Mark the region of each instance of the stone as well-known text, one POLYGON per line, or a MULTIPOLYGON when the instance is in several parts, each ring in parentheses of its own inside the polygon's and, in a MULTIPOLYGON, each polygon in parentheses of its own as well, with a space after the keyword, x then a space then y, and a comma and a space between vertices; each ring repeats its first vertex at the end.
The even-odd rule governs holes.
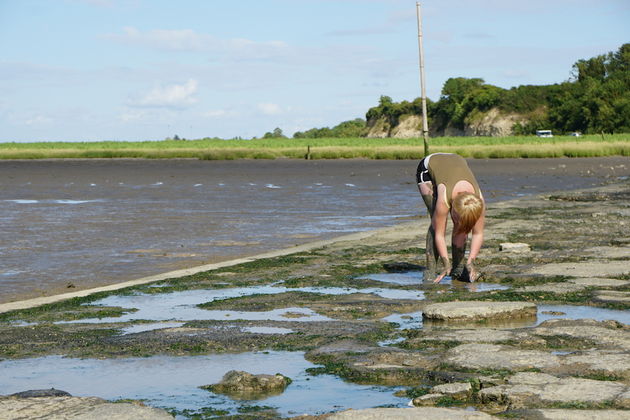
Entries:
POLYGON ((518 335, 512 331, 489 328, 482 329, 461 329, 449 331, 431 331, 431 334, 426 334, 424 337, 411 339, 407 340, 407 343, 411 345, 425 341, 456 341, 464 343, 472 342, 483 343, 487 343, 502 342, 515 339, 518 335))
POLYGON ((472 411, 463 409, 447 408, 425 407, 416 407, 414 408, 378 408, 355 410, 349 410, 332 414, 327 420, 416 420, 420 419, 427 420, 483 420, 498 419, 497 417, 478 411, 472 411))
POLYGON ((454 302, 437 303, 426 306, 423 312, 423 318, 434 320, 447 321, 468 321, 473 320, 496 319, 534 317, 537 312, 537 308, 535 304, 527 302, 496 302, 474 301, 458 301, 454 302))
POLYGON ((272 375, 264 374, 254 375, 248 372, 232 370, 226 373, 223 377, 220 383, 202 387, 216 393, 224 394, 238 398, 255 398, 264 396, 281 394, 291 382, 290 379, 280 374, 272 375))
POLYGON ((603 256, 607 258, 626 258, 630 257, 630 247, 598 246, 600 247, 596 247, 590 248, 584 250, 584 254, 593 255, 598 257, 603 256))
POLYGON ((606 278, 578 278, 576 279, 569 279, 568 282, 588 287, 621 287, 630 284, 630 281, 614 279, 606 278))
POLYGON ((574 283, 564 282, 559 282, 557 283, 549 283, 537 285, 526 286, 516 289, 517 291, 528 292, 549 292, 559 294, 563 294, 575 292, 584 289, 589 286, 574 283))
POLYGON ((567 320, 557 319, 555 320, 549 320, 532 329, 531 333, 540 336, 563 336, 589 340, 598 343, 598 347, 619 348, 626 351, 630 350, 630 328, 626 327, 620 329, 618 324, 613 321, 603 321, 603 322, 592 320, 567 320))
POLYGON ((456 383, 451 383, 434 386, 431 391, 433 393, 437 393, 445 395, 457 400, 465 400, 469 398, 472 392, 472 385, 468 382, 454 382, 456 383))
POLYGON ((623 409, 630 409, 630 390, 629 390, 617 396, 617 397, 614 402, 615 406, 616 406, 623 409))
POLYGON ((525 243, 510 243, 506 242, 504 243, 500 243, 499 248, 501 252, 524 253, 530 252, 531 248, 529 244, 525 243))
POLYGON ((506 381, 503 377, 499 376, 487 376, 483 375, 485 376, 480 376, 476 378, 479 382, 480 387, 482 388, 486 388, 503 384, 507 383, 506 382, 506 381))
POLYGON ((612 303, 625 303, 630 302, 630 292, 620 291, 599 291, 595 293, 594 298, 595 301, 605 302, 612 303))
POLYGON ((624 383, 609 381, 600 381, 572 377, 560 378, 543 373, 521 372, 510 377, 507 384, 480 390, 479 397, 483 404, 503 406, 508 409, 518 409, 535 406, 551 406, 559 404, 580 403, 598 405, 596 404, 612 403, 629 389, 624 383))
POLYGON ((55 389, 54 387, 49 389, 35 390, 31 390, 15 393, 10 395, 11 397, 24 398, 52 397, 56 397, 65 396, 70 398, 71 394, 65 391, 55 389))
POLYGON ((552 375, 547 374, 543 373, 529 372, 521 372, 514 375, 507 379, 507 383, 511 385, 517 385, 515 384, 526 385, 544 385, 550 383, 558 382, 558 378, 552 375))
POLYGON ((30 398, 8 397, 0 397, 0 417, 4 419, 45 419, 86 420, 97 419, 120 420, 161 420, 174 419, 171 415, 163 410, 130 403, 109 403, 102 399, 94 397, 77 397, 60 396, 56 397, 36 397, 30 398))
POLYGON ((444 395, 440 393, 429 393, 431 394, 426 394, 419 397, 414 398, 412 401, 412 405, 417 407, 426 406, 435 406, 438 402, 444 395))
POLYGON ((593 350, 582 354, 565 356, 562 360, 562 364, 566 366, 575 364, 574 369, 582 375, 591 374, 596 374, 613 375, 623 377, 630 379, 630 357, 627 352, 620 353, 593 350))
POLYGON ((591 260, 589 261, 581 262, 553 263, 536 266, 526 271, 526 274, 537 274, 547 276, 560 276, 583 277, 591 278, 596 277, 615 277, 628 272, 628 261, 604 260, 595 261, 591 260))
POLYGON ((490 344, 473 343, 469 344, 463 344, 449 350, 443 359, 443 362, 454 365, 461 368, 472 369, 505 369, 514 371, 530 369, 541 369, 552 368, 560 366, 560 358, 550 353, 536 350, 522 350, 510 346, 490 344))
POLYGON ((521 413, 523 419, 542 420, 624 420, 628 420, 630 417, 630 413, 622 410, 590 410, 568 409, 537 409, 533 410, 523 410, 521 413))

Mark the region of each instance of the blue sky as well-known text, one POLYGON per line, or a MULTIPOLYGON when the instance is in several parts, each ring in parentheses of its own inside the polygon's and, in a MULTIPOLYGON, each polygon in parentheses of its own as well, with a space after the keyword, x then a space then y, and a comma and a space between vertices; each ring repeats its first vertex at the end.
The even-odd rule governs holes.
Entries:
MULTIPOLYGON (((184 138, 258 136, 279 126, 287 134, 316 127, 333 126, 342 121, 360 117, 385 94, 397 101, 419 97, 418 55, 415 1, 401 0, 168 0, 0 0, 0 141, 39 141, 158 140, 176 134, 184 138)), ((617 50, 625 42, 630 42, 630 3, 626 0, 427 0, 422 3, 427 95, 437 101, 443 83, 450 77, 481 77, 488 83, 507 88, 524 84, 550 84, 568 80, 574 61, 617 50)))

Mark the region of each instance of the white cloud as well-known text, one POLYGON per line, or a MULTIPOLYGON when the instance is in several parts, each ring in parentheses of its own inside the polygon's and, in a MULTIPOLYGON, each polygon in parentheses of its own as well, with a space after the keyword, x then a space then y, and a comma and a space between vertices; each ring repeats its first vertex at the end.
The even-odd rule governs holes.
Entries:
POLYGON ((277 115, 282 113, 283 112, 282 108, 278 105, 273 103, 260 103, 259 105, 258 103, 258 108, 263 114, 268 115, 277 115))
POLYGON ((146 116, 146 112, 142 111, 134 110, 126 110, 126 111, 122 113, 119 117, 121 121, 126 122, 130 122, 137 121, 142 119, 146 116))
POLYGON ((194 96, 198 89, 198 82, 194 79, 189 79, 185 84, 175 84, 166 86, 156 87, 147 94, 136 100, 131 100, 130 105, 140 107, 159 107, 182 108, 192 105, 198 101, 194 96))
POLYGON ((268 41, 260 42, 241 38, 223 39, 208 34, 196 32, 190 29, 168 30, 157 29, 143 32, 134 27, 125 27, 122 34, 105 34, 103 38, 129 45, 135 45, 169 51, 196 51, 217 52, 242 56, 251 56, 258 58, 277 54, 286 50, 288 46, 284 41, 268 41))
POLYGON ((222 109, 217 109, 219 110, 210 110, 205 112, 201 114, 203 117, 214 118, 222 117, 228 114, 227 113, 226 111, 222 109))
POLYGON ((51 123, 54 121, 52 118, 42 115, 37 115, 24 121, 24 124, 31 126, 51 123))
POLYGON ((153 30, 144 33, 133 27, 125 27, 122 34, 108 34, 103 37, 126 44, 140 45, 167 50, 177 50, 181 51, 192 50, 200 50, 208 42, 213 41, 209 39, 204 40, 204 36, 200 36, 193 31, 188 29, 180 30, 153 30))

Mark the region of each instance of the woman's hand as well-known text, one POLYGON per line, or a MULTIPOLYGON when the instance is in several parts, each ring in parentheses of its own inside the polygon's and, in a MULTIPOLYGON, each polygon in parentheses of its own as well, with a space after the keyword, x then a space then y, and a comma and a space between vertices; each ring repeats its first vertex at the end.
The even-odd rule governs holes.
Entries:
POLYGON ((449 275, 449 274, 451 270, 451 264, 448 258, 443 257, 439 257, 444 267, 443 271, 432 281, 435 283, 439 283, 445 276, 449 275))
POLYGON ((480 277, 480 273, 478 272, 474 266, 473 261, 468 261, 465 266, 468 273, 469 281, 471 282, 475 282, 480 277))

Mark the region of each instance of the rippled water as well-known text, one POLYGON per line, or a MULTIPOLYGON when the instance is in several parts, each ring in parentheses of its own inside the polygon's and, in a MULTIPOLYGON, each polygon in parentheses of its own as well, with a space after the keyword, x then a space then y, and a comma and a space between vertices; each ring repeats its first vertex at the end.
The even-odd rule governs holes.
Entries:
MULTIPOLYGON (((267 251, 348 233, 392 225, 425 212, 414 179, 417 162, 352 160, 318 161, 281 160, 276 161, 114 160, 62 160, 58 161, 0 161, 0 259, 0 302, 68 291, 67 287, 87 288, 267 251)), ((607 177, 628 176, 627 158, 593 158, 589 159, 521 159, 471 160, 470 165, 477 176, 487 200, 492 201, 548 191, 589 187, 605 182, 607 177)))
POLYGON ((331 319, 306 308, 284 308, 261 312, 249 311, 209 310, 198 308, 197 305, 208 302, 230 298, 260 294, 277 294, 291 292, 302 292, 332 295, 344 295, 358 293, 372 294, 386 298, 397 299, 424 300, 424 292, 416 290, 402 290, 382 288, 367 288, 361 289, 333 287, 311 287, 289 288, 277 285, 247 287, 212 290, 195 290, 181 291, 162 294, 141 294, 121 296, 111 296, 92 303, 90 305, 105 306, 115 306, 138 309, 120 317, 84 319, 67 322, 72 323, 92 323, 125 322, 133 320, 145 320, 162 321, 175 320, 179 321, 202 320, 233 320, 237 319, 250 320, 287 320, 287 314, 302 314, 293 321, 322 321, 331 319))
POLYGON ((401 388, 380 386, 365 386, 348 383, 332 375, 310 376, 305 369, 316 366, 305 360, 302 352, 271 352, 184 357, 157 356, 146 358, 134 358, 99 360, 95 359, 74 359, 55 356, 1 362, 0 367, 0 395, 9 394, 27 389, 47 389, 53 387, 64 390, 75 396, 98 396, 109 400, 124 399, 143 399, 147 404, 155 407, 198 410, 204 407, 226 410, 235 413, 240 406, 263 405, 277 408, 281 415, 316 414, 352 408, 356 409, 373 407, 381 405, 405 406, 409 399, 395 397, 392 393, 401 388), (283 394, 257 401, 235 401, 225 396, 200 389, 200 386, 217 383, 227 371, 234 369, 243 370, 255 374, 271 374, 280 373, 291 378, 292 382, 283 394))

